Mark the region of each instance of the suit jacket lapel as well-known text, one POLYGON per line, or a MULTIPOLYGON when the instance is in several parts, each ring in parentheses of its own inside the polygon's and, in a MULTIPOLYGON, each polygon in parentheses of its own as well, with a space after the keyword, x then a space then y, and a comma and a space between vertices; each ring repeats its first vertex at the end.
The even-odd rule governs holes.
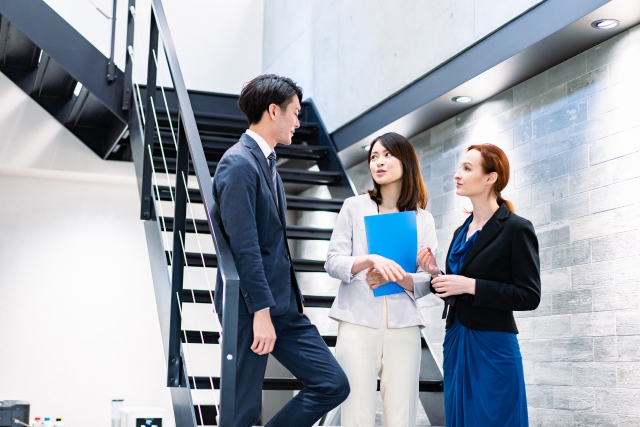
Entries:
POLYGON ((483 249, 492 242, 503 229, 501 222, 509 216, 510 212, 504 204, 500 206, 500 207, 483 227, 476 240, 466 256, 459 275, 464 275, 464 270, 483 249))
POLYGON ((278 208, 281 221, 284 226, 286 223, 286 197, 282 180, 279 174, 276 174, 278 183, 278 198, 277 196, 278 204, 278 208))
POLYGON ((249 136, 245 134, 241 135, 241 139, 244 143, 250 150, 259 165, 262 172, 264 178, 270 190, 273 200, 274 204, 278 207, 275 188, 274 188, 268 164, 268 161, 265 157, 262 151, 255 141, 249 136))

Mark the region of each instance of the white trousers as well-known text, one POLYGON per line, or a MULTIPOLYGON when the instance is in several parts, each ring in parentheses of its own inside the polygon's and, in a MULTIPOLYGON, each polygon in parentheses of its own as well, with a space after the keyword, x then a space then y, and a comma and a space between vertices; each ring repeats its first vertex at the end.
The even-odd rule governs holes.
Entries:
POLYGON ((376 329, 340 321, 336 347, 336 358, 346 374, 349 381, 351 391, 346 401, 342 403, 341 416, 343 427, 373 427, 375 423, 377 379, 381 381, 381 394, 383 405, 383 417, 385 427, 415 427, 417 408, 421 351, 420 331, 418 326, 390 330, 387 326, 387 307, 385 298, 381 327, 376 329))

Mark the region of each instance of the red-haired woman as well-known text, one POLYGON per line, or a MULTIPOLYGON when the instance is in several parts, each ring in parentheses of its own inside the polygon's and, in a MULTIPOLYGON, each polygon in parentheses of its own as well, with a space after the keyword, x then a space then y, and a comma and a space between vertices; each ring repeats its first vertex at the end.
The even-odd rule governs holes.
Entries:
POLYGON ((439 270, 432 252, 426 248, 419 250, 419 265, 432 275, 431 288, 433 293, 445 300, 446 333, 444 343, 444 360, 445 410, 448 427, 516 427, 529 426, 522 360, 516 336, 518 332, 512 311, 533 310, 538 306, 541 292, 538 241, 531 222, 516 215, 512 204, 500 196, 509 179, 509 164, 505 153, 494 144, 471 145, 461 158, 460 168, 454 176, 457 195, 469 197, 473 206, 472 214, 455 232, 447 255, 446 275, 439 270))

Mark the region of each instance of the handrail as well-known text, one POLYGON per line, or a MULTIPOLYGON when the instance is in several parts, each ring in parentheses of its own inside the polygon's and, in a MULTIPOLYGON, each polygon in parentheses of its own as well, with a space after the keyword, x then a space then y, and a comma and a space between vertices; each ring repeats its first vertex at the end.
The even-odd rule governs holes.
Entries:
POLYGON ((224 239, 218 224, 213 218, 214 206, 212 181, 210 176, 207 162, 189 97, 175 49, 161 0, 152 0, 152 5, 158 26, 163 42, 169 68, 180 107, 180 111, 194 169, 201 191, 209 226, 214 236, 214 241, 216 245, 216 252, 220 258, 219 265, 223 279, 230 280, 239 280, 237 270, 229 247, 224 239))
MULTIPOLYGON (((151 0, 150 46, 148 55, 147 86, 145 92, 144 127, 141 180, 141 219, 146 220, 159 220, 155 210, 160 200, 154 203, 153 184, 154 169, 152 155, 157 124, 154 101, 156 94, 157 64, 156 50, 161 39, 179 108, 177 139, 174 139, 177 151, 175 179, 175 195, 171 192, 175 210, 174 215, 173 249, 170 253, 171 269, 170 295, 165 295, 170 303, 159 308, 167 359, 167 383, 169 387, 190 387, 186 377, 181 341, 181 302, 184 272, 183 256, 185 252, 183 239, 186 223, 186 208, 189 202, 189 190, 187 186, 189 157, 199 185, 201 200, 205 209, 207 223, 214 242, 218 263, 218 268, 224 283, 222 322, 221 362, 218 425, 225 427, 233 426, 235 415, 235 403, 239 288, 239 277, 230 248, 223 236, 218 210, 213 199, 213 185, 195 117, 165 13, 161 0, 151 0)), ((185 413, 191 401, 191 397, 185 398, 185 393, 172 393, 176 421, 179 412, 185 416, 183 424, 196 425, 192 407, 185 413)), ((124 94, 123 107, 129 107, 133 90, 131 61, 127 60, 127 90, 124 94)), ((129 0, 129 27, 127 39, 127 49, 132 46, 133 20, 135 16, 135 0, 129 0)), ((141 114, 138 108, 130 110, 130 114, 141 114)))

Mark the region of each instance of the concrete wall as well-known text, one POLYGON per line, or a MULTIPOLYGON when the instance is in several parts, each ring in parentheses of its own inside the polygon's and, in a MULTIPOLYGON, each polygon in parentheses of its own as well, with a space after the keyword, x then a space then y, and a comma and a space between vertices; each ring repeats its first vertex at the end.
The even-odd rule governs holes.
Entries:
MULTIPOLYGON (((239 93, 243 84, 260 73, 262 61, 263 13, 263 0, 238 0, 231 2, 215 2, 204 0, 191 0, 187 2, 176 0, 164 0, 163 2, 187 87, 193 89, 226 93, 239 93)), ((111 21, 98 11, 94 4, 111 16, 113 0, 44 0, 105 55, 109 57, 111 38, 111 21)), ((135 80, 146 84, 146 72, 150 11, 150 0, 137 0, 136 37, 135 51, 137 55, 135 80)), ((117 66, 124 70, 128 0, 119 0, 118 4, 115 60, 117 66)), ((166 69, 161 75, 163 84, 170 85, 170 77, 166 69)))
POLYGON ((174 425, 169 391, 165 386, 166 370, 144 232, 139 216, 139 197, 132 163, 103 161, 8 79, 0 73, 0 275, 0 351, 0 400, 21 399, 31 402, 31 416, 63 417, 69 426, 88 425, 106 427, 111 425, 111 399, 125 399, 125 406, 161 407, 167 410, 169 427, 174 425))
MULTIPOLYGON (((437 258, 442 267, 453 232, 464 220, 463 208, 469 200, 455 195, 452 178, 464 148, 472 143, 490 142, 502 146, 510 159, 512 175, 504 196, 514 202, 517 213, 533 221, 539 239, 542 274, 542 302, 536 311, 516 313, 525 370, 531 424, 538 426, 640 426, 640 268, 640 102, 640 27, 636 27, 557 66, 413 138, 412 142, 418 151, 430 198, 429 209, 435 216, 440 248, 437 258)), ((433 348, 441 345, 444 335, 440 299, 432 295, 424 300, 423 311, 430 324, 427 333, 433 348)), ((358 187, 365 190, 369 184, 365 163, 351 169, 350 174, 358 187)))
POLYGON ((540 0, 497 0, 417 1, 349 0, 317 1, 266 0, 264 12, 264 28, 263 71, 287 75, 300 83, 308 96, 313 98, 329 131, 333 131, 412 82, 514 18, 540 2, 540 0))

